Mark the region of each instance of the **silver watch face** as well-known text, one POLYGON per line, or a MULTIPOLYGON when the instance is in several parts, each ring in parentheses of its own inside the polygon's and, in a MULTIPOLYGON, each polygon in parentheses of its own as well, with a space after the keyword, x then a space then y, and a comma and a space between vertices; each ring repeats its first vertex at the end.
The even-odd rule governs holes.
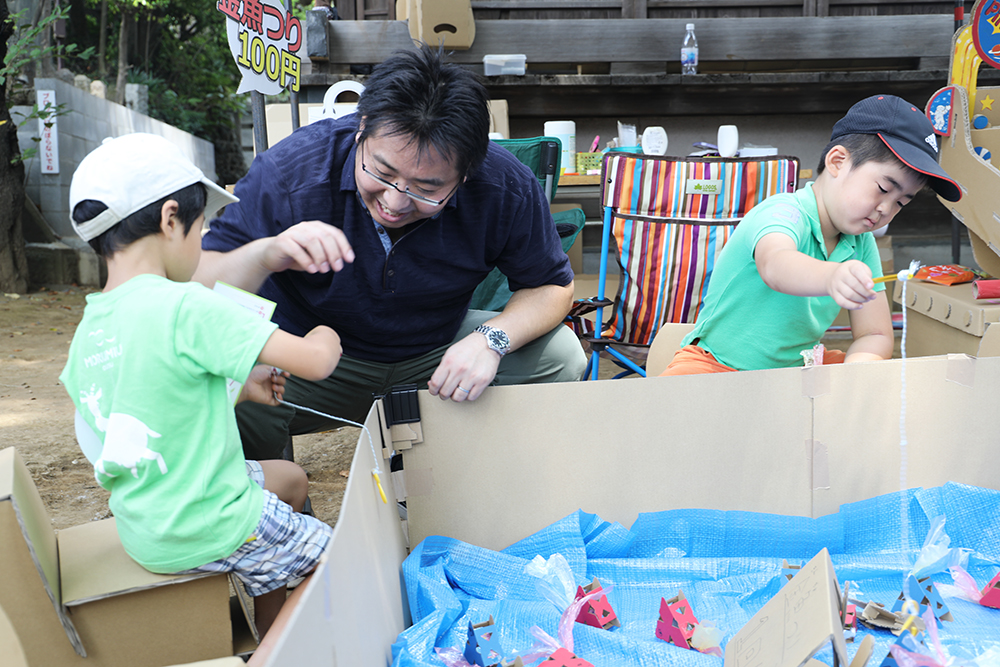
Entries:
POLYGON ((481 325, 475 329, 486 337, 488 346, 502 356, 508 352, 510 345, 509 337, 503 330, 485 325, 481 325))
POLYGON ((504 331, 496 329, 492 329, 487 336, 490 346, 495 349, 505 352, 509 346, 509 338, 504 331))

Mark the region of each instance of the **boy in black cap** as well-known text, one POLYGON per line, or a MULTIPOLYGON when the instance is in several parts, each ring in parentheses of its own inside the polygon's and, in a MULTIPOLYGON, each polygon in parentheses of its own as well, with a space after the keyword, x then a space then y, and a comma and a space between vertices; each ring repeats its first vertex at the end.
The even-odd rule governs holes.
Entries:
POLYGON ((932 125, 920 110, 896 96, 878 95, 856 103, 834 127, 831 140, 821 156, 817 180, 794 193, 776 195, 759 204, 742 220, 721 254, 696 325, 663 375, 675 375, 802 366, 802 353, 817 344, 842 307, 850 310, 853 342, 842 360, 855 362, 890 358, 894 347, 888 300, 876 296, 885 286, 872 280, 882 275, 879 255, 871 232, 885 226, 926 184, 949 202, 962 197, 961 187, 938 166, 938 148, 932 125))

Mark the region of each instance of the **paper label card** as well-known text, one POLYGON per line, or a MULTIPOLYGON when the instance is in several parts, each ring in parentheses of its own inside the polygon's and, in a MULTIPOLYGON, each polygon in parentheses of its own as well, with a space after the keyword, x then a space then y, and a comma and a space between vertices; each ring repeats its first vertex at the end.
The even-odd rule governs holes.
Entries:
MULTIPOLYGON (((270 320, 276 307, 275 303, 267 299, 220 281, 216 281, 213 291, 235 302, 265 320, 270 320)), ((227 391, 231 402, 235 405, 243 385, 232 379, 227 379, 227 391)))

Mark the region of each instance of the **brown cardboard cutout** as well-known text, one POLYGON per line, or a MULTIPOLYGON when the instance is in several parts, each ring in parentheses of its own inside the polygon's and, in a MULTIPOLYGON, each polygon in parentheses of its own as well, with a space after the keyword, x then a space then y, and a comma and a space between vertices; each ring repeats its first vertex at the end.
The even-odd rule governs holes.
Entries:
POLYGON ((847 652, 840 611, 840 590, 828 551, 824 548, 797 573, 726 645, 724 667, 798 667, 806 662, 830 640, 840 664, 847 665, 847 652))

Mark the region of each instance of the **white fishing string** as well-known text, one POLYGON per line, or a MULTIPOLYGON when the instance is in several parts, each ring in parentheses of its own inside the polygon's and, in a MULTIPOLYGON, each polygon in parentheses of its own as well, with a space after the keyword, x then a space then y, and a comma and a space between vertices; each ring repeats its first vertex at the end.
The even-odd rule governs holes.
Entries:
POLYGON ((359 423, 340 417, 333 416, 308 407, 299 405, 280 399, 279 402, 294 408, 298 410, 302 410, 328 419, 342 422, 354 426, 362 428, 368 436, 369 442, 375 463, 374 471, 378 474, 382 472, 380 469, 372 435, 368 428, 363 424, 359 423))
POLYGON ((903 279, 902 284, 901 297, 903 302, 902 315, 901 350, 901 382, 900 405, 900 483, 901 539, 904 554, 909 550, 908 523, 908 505, 906 492, 907 488, 907 441, 905 424, 906 416, 906 349, 907 327, 907 303, 906 299, 908 279, 903 279))
POLYGON ((900 422, 900 500, 901 538, 903 554, 909 551, 908 517, 907 474, 908 460, 906 426, 906 363, 907 359, 906 350, 907 328, 907 285, 922 265, 918 260, 912 260, 907 271, 902 271, 898 274, 898 278, 902 283, 901 296, 902 306, 901 359, 900 422))

